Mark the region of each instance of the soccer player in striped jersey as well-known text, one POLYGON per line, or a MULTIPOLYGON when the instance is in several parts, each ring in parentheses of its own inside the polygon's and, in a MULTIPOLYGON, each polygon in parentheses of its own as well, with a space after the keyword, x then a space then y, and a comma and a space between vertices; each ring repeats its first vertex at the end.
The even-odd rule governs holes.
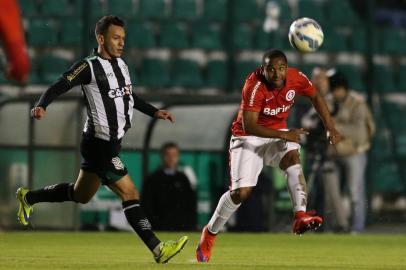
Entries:
POLYGON ((296 94, 308 97, 322 120, 329 134, 330 143, 335 144, 341 140, 341 136, 336 130, 324 100, 304 74, 297 69, 288 67, 286 55, 282 51, 276 50, 270 50, 264 54, 261 67, 249 74, 242 91, 242 99, 239 112, 233 124, 229 150, 230 168, 230 190, 223 194, 212 217, 209 222, 204 228, 196 252, 196 257, 199 262, 209 262, 216 236, 230 217, 250 194, 257 183, 259 175, 264 165, 278 167, 285 172, 288 188, 293 206, 294 214, 293 233, 300 235, 309 230, 314 230, 322 224, 322 218, 311 211, 306 211, 307 201, 306 183, 302 171, 299 152, 300 148, 299 142, 300 136, 308 133, 302 129, 287 129, 287 118, 294 103, 296 94))
POLYGON ((20 223, 26 226, 30 224, 30 217, 34 204, 41 202, 58 202, 71 201, 86 204, 97 191, 101 184, 107 185, 122 201, 123 210, 129 223, 153 254, 157 263, 165 263, 182 250, 189 239, 185 236, 181 237, 178 241, 171 241, 161 242, 153 232, 151 226, 140 205, 140 196, 128 173, 127 169, 119 157, 122 138, 130 127, 134 108, 149 116, 174 122, 175 118, 171 113, 165 110, 159 110, 141 99, 134 93, 127 65, 121 57, 124 48, 125 38, 124 22, 116 16, 105 16, 96 23, 95 32, 98 48, 94 50, 92 55, 76 63, 43 93, 38 103, 31 111, 32 116, 39 120, 45 117, 47 106, 56 98, 69 90, 74 86, 81 85, 87 109, 87 117, 80 147, 83 160, 77 180, 73 183, 61 183, 31 191, 23 187, 18 189, 17 198, 20 204, 18 215, 20 223))

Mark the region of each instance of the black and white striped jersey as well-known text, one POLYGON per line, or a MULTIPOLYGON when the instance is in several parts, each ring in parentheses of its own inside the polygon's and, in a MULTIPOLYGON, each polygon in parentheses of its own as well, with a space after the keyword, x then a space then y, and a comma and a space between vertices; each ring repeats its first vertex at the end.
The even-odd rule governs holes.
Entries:
POLYGON ((142 100, 134 94, 129 72, 127 64, 121 58, 105 59, 101 57, 94 51, 92 55, 76 63, 56 82, 42 95, 40 100, 37 105, 45 109, 56 97, 77 85, 81 85, 84 96, 87 109, 87 119, 83 131, 87 134, 107 141, 121 139, 131 126, 131 121, 133 113, 133 107, 148 115, 153 116, 157 110, 156 108, 142 100))

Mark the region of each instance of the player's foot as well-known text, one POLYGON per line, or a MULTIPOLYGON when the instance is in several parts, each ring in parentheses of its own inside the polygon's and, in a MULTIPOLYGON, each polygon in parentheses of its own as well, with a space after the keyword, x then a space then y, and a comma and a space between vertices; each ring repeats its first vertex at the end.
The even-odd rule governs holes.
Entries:
POLYGON ((19 221, 22 225, 27 226, 31 225, 30 222, 30 216, 33 211, 33 207, 26 202, 25 197, 29 190, 25 188, 21 187, 17 190, 16 195, 16 197, 19 202, 18 219, 19 221))
POLYGON ((208 231, 207 227, 206 225, 203 229, 199 244, 198 245, 196 251, 196 257, 198 262, 208 262, 210 259, 211 255, 211 251, 213 247, 216 236, 208 231))
POLYGON ((312 210, 307 212, 300 211, 296 212, 295 216, 295 220, 293 226, 293 233, 299 235, 303 234, 307 231, 317 230, 322 224, 323 220, 320 216, 316 216, 316 211, 312 210))
POLYGON ((167 263, 170 259, 176 255, 182 250, 189 240, 187 236, 183 236, 177 241, 165 241, 160 243, 159 246, 160 251, 160 255, 155 257, 154 258, 157 263, 167 263))

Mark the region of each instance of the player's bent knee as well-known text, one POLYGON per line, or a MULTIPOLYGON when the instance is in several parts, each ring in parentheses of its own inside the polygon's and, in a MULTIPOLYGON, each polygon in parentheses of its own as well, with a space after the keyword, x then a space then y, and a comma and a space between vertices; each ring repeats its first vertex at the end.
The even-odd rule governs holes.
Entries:
POLYGON ((234 203, 237 204, 241 203, 247 199, 250 195, 252 191, 252 187, 245 187, 243 188, 239 188, 231 192, 231 197, 234 203))
POLYGON ((295 165, 296 164, 300 164, 300 156, 298 151, 296 150, 292 150, 285 154, 285 155, 281 160, 279 165, 280 169, 284 171, 291 166, 295 165))

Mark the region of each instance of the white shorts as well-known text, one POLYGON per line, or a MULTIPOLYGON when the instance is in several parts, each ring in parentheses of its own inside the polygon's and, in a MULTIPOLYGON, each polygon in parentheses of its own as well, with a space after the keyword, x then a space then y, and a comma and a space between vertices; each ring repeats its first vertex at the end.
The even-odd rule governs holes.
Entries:
POLYGON ((292 150, 300 150, 301 146, 297 143, 289 142, 285 140, 272 138, 265 138, 254 136, 232 136, 230 140, 229 154, 230 164, 230 190, 234 190, 238 188, 256 186, 259 175, 264 165, 275 167, 278 167, 281 160, 285 155, 288 152, 292 150))

